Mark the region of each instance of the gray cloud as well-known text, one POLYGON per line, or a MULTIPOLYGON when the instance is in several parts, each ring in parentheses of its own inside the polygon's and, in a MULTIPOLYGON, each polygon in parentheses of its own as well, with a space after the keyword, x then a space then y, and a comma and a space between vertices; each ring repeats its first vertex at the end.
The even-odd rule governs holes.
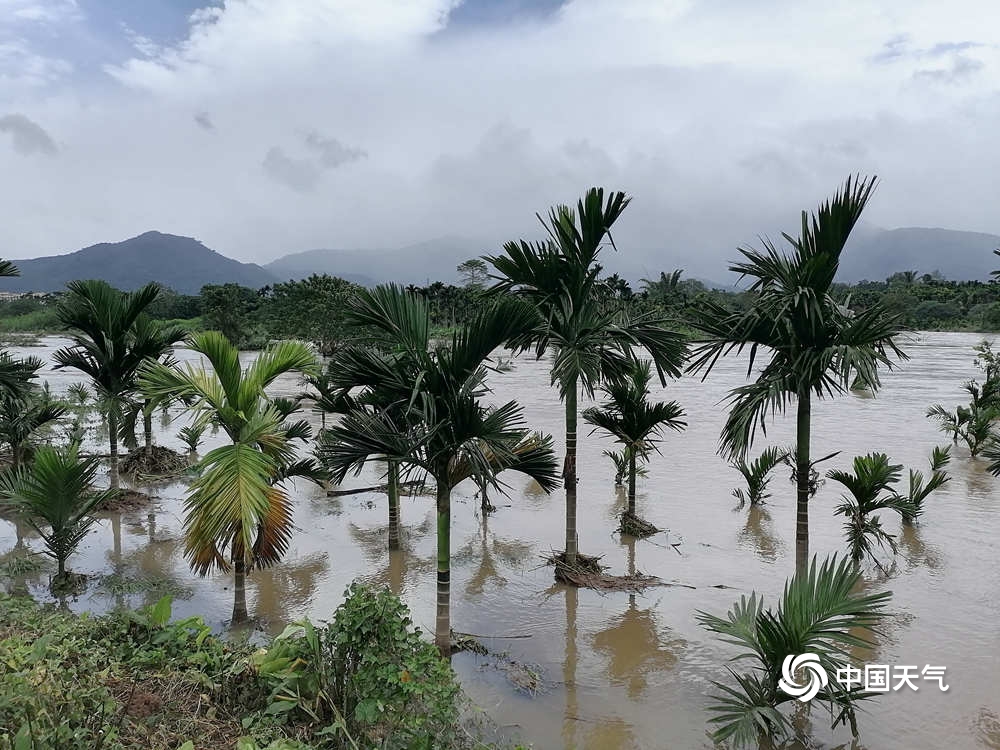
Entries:
POLYGON ((272 147, 267 153, 262 163, 264 171, 271 179, 292 189, 299 192, 313 192, 319 183, 320 171, 312 159, 298 159, 288 156, 281 147, 272 147))
POLYGON ((314 131, 307 134, 305 138, 305 145, 317 155, 319 162, 323 167, 331 169, 367 157, 367 153, 363 149, 346 146, 334 138, 328 138, 314 131))
POLYGON ((196 124, 200 127, 211 132, 215 130, 215 126, 207 112, 200 112, 195 114, 193 118, 196 124))
POLYGON ((38 124, 22 114, 14 113, 0 117, 0 132, 11 134, 14 150, 21 154, 28 155, 39 153, 50 155, 57 153, 57 146, 49 134, 38 124))
POLYGON ((568 0, 542 20, 527 15, 512 24, 450 26, 456 0, 240 0, 195 15, 188 37, 106 69, 111 80, 11 91, 4 78, 13 66, 0 64, 0 98, 9 110, 30 113, 60 135, 60 158, 27 160, 0 144, 0 219, 6 242, 27 257, 159 229, 199 237, 221 253, 255 262, 311 247, 402 247, 447 234, 474 238, 476 249, 488 249, 507 239, 539 237, 535 212, 576 199, 592 184, 628 191, 635 198, 616 229, 617 260, 647 277, 674 267, 718 279, 739 245, 797 227, 799 210, 817 205, 851 172, 878 173, 883 181, 864 219, 880 226, 934 225, 997 233, 995 176, 1000 166, 994 135, 1000 123, 1000 47, 984 43, 1000 24, 1000 3, 978 0, 923 4, 920 13, 898 13, 899 0, 872 0, 868 3, 719 0, 568 0), (203 137, 195 113, 209 113, 220 137, 203 137), (961 85, 942 85, 921 69, 956 76, 961 85), (94 190, 94 164, 101 164, 100 190, 94 190))
POLYGON ((265 173, 273 180, 299 192, 312 192, 318 187, 323 172, 332 170, 367 157, 367 153, 362 149, 345 145, 335 138, 325 136, 316 131, 310 131, 303 139, 305 150, 311 152, 309 156, 299 158, 289 156, 282 147, 272 147, 267 153, 263 162, 265 173))
POLYGON ((980 60, 956 53, 952 58, 950 67, 917 70, 914 74, 915 78, 944 83, 952 83, 963 82, 983 69, 986 65, 980 60))

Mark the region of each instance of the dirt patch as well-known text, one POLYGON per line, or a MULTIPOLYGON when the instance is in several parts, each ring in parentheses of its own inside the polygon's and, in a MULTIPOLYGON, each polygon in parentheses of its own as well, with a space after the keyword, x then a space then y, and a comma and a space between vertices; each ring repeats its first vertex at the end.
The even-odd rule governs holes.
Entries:
POLYGON ((121 706, 119 724, 120 740, 125 747, 177 747, 187 738, 197 738, 198 747, 215 748, 234 747, 238 738, 245 734, 239 720, 213 699, 212 691, 207 691, 194 680, 182 673, 169 673, 163 676, 146 679, 137 682, 113 678, 105 684, 121 706))
POLYGON ((144 447, 131 452, 121 461, 120 468, 121 472, 141 477, 152 477, 157 478, 176 475, 184 471, 189 463, 188 457, 169 448, 162 446, 151 446, 151 450, 147 453, 144 447))
POLYGON ((99 508, 99 512, 115 513, 124 514, 147 509, 154 499, 148 494, 129 489, 121 489, 117 495, 106 502, 99 508))
POLYGON ((137 690, 131 697, 125 707, 125 711, 130 717, 139 718, 146 718, 159 712, 162 707, 162 699, 154 693, 137 690))
POLYGON ((656 534, 661 531, 658 527, 634 514, 626 511, 620 517, 620 525, 618 530, 622 534, 638 538, 646 538, 656 534))

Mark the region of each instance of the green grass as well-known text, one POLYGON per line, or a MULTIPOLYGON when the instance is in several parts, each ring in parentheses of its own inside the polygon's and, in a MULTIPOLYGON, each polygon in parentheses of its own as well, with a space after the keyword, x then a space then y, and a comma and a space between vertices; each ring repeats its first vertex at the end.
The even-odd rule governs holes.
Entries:
POLYGON ((61 329, 54 306, 47 306, 31 312, 0 319, 0 332, 22 332, 45 333, 57 332, 61 329))

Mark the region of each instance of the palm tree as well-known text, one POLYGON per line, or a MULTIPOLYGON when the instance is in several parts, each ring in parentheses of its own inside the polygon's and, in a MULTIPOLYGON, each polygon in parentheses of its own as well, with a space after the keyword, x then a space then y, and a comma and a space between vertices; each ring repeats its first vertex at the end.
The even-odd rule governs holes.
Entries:
POLYGON ((938 420, 939 429, 952 437, 954 443, 958 442, 960 436, 962 436, 966 426, 972 417, 972 413, 960 404, 952 415, 942 404, 935 404, 928 409, 926 416, 938 420))
POLYGON ((732 493, 739 501, 740 510, 748 503, 751 507, 763 504, 771 495, 767 491, 771 478, 771 473, 777 466, 788 458, 789 454, 787 450, 773 446, 768 448, 752 461, 748 462, 745 457, 736 456, 731 460, 730 465, 741 473, 747 486, 746 492, 741 488, 734 489, 732 493))
POLYGON ((57 561, 58 568, 53 587, 67 579, 66 561, 85 537, 96 519, 91 515, 116 492, 112 490, 93 492, 92 487, 97 470, 97 459, 80 459, 75 449, 61 450, 48 446, 40 446, 31 465, 0 475, 0 496, 6 505, 19 512, 44 541, 48 555, 57 561))
POLYGON ((119 488, 118 451, 119 429, 126 398, 134 391, 136 374, 141 364, 148 359, 160 357, 165 351, 165 341, 180 339, 179 328, 156 325, 144 318, 144 311, 157 299, 161 290, 157 284, 151 283, 134 292, 120 292, 102 280, 70 281, 66 297, 58 304, 57 313, 61 324, 71 331, 73 346, 55 351, 56 368, 74 367, 90 377, 100 398, 106 403, 110 448, 110 482, 113 489, 119 488))
POLYGON ((903 466, 891 464, 886 454, 874 453, 855 457, 853 461, 853 472, 830 470, 826 477, 843 485, 848 491, 842 498, 842 502, 835 508, 835 514, 845 516, 844 530, 850 556, 855 563, 859 563, 868 555, 877 566, 882 567, 876 555, 876 545, 884 550, 887 546, 895 555, 897 550, 894 537, 885 531, 880 518, 873 514, 883 510, 894 510, 902 515, 914 512, 907 507, 907 500, 896 493, 892 488, 900 479, 903 466))
POLYGON ((861 574, 855 564, 846 558, 838 563, 835 556, 818 565, 816 560, 786 583, 782 599, 776 611, 764 608, 763 599, 755 593, 741 598, 724 617, 698 612, 698 621, 708 630, 721 636, 724 641, 739 647, 742 653, 733 659, 752 662, 751 670, 741 673, 728 669, 737 685, 713 683, 722 693, 713 697, 719 702, 708 709, 714 714, 710 721, 718 727, 712 735, 716 742, 729 741, 734 748, 757 747, 763 735, 780 740, 790 734, 793 722, 778 709, 781 705, 797 699, 779 688, 783 663, 788 655, 815 654, 830 678, 828 684, 810 701, 824 703, 829 708, 833 728, 840 724, 849 725, 857 737, 856 712, 858 701, 873 696, 859 688, 848 688, 832 677, 849 661, 849 649, 869 647, 872 643, 856 634, 861 629, 872 629, 883 616, 892 592, 864 595, 855 592, 861 574))
POLYGON ((601 382, 620 383, 629 375, 636 349, 643 349, 651 357, 661 383, 665 385, 667 375, 678 376, 686 355, 686 344, 681 336, 666 329, 663 320, 648 315, 632 318, 623 310, 603 310, 595 290, 601 268, 597 261, 605 241, 612 242, 609 232, 630 201, 622 192, 614 192, 605 200, 602 188, 592 188, 578 203, 576 211, 564 205, 551 209, 547 220, 539 217, 550 238, 546 241, 531 243, 523 241, 505 243, 502 255, 484 257, 496 270, 498 282, 491 290, 493 294, 514 294, 530 302, 536 313, 529 325, 510 340, 511 345, 523 351, 533 348, 538 358, 550 350, 552 354, 551 383, 557 385, 565 408, 566 452, 562 470, 566 495, 565 564, 576 565, 578 550, 577 521, 577 407, 580 385, 590 397, 601 382))
POLYGON ((325 431, 318 454, 339 482, 352 471, 359 472, 368 461, 381 457, 432 476, 436 481, 437 513, 437 611, 435 640, 443 656, 450 654, 450 570, 451 492, 465 479, 500 487, 495 475, 504 470, 514 470, 532 477, 548 490, 556 485, 556 467, 550 438, 533 434, 525 428, 521 409, 514 400, 492 409, 484 406, 486 363, 491 353, 533 316, 533 312, 514 298, 503 299, 478 311, 470 322, 453 333, 449 345, 430 350, 428 305, 424 300, 393 285, 361 291, 352 302, 349 318, 354 326, 365 326, 387 346, 392 341, 393 356, 357 346, 343 348, 330 371, 337 386, 364 385, 383 403, 396 404, 392 409, 373 409, 361 403, 347 413, 337 425, 325 431))
POLYGON ((622 381, 611 383, 603 387, 608 400, 599 407, 591 407, 583 412, 583 417, 586 422, 608 433, 623 446, 622 452, 627 460, 628 496, 627 515, 635 519, 636 482, 637 460, 647 462, 652 450, 658 450, 657 445, 665 427, 681 432, 686 426, 683 410, 676 401, 651 403, 648 399, 651 377, 651 365, 647 360, 635 362, 628 376, 622 381))
POLYGON ((932 452, 930 463, 931 476, 926 482, 922 472, 910 468, 908 479, 908 492, 904 498, 906 502, 899 506, 904 526, 910 526, 923 512, 923 504, 926 498, 952 479, 945 470, 950 460, 950 447, 935 447, 932 452))
POLYGON ((245 573, 255 567, 266 567, 278 562, 287 550, 293 528, 291 500, 278 483, 304 467, 294 460, 293 439, 302 435, 303 424, 288 425, 284 421, 289 414, 288 405, 269 399, 264 390, 280 376, 290 372, 316 373, 316 362, 310 350, 300 342, 287 341, 267 347, 245 370, 240 367, 238 349, 221 333, 212 331, 191 335, 187 345, 206 359, 213 369, 209 371, 189 364, 169 366, 149 359, 141 368, 139 383, 143 396, 154 399, 168 398, 189 401, 195 414, 194 425, 219 424, 231 442, 209 452, 198 463, 198 473, 185 504, 185 556, 196 573, 205 575, 217 568, 224 571, 234 570, 235 584, 233 622, 246 620, 245 573))
POLYGON ((53 400, 47 390, 37 388, 23 398, 9 392, 0 392, 0 444, 9 445, 11 452, 11 465, 15 470, 20 466, 31 446, 33 437, 36 432, 60 419, 66 412, 66 408, 53 400))
POLYGON ((707 376, 720 357, 730 352, 749 350, 748 377, 762 348, 771 354, 771 360, 759 371, 756 381, 732 390, 732 405, 721 436, 721 450, 730 456, 744 456, 751 446, 758 425, 764 433, 766 417, 785 410, 794 399, 797 410, 795 462, 796 496, 796 567, 803 572, 809 560, 808 503, 815 489, 810 447, 812 397, 821 398, 846 392, 856 374, 875 389, 879 386, 878 366, 892 367, 890 355, 906 358, 894 339, 903 330, 898 316, 889 315, 880 303, 857 313, 835 300, 831 292, 844 246, 875 188, 875 179, 849 178, 832 200, 825 202, 811 218, 803 211, 800 237, 784 236, 792 251, 786 255, 767 239, 764 250, 740 249, 744 259, 729 269, 752 279, 749 291, 756 297, 748 310, 731 311, 710 300, 705 300, 693 311, 692 324, 707 336, 697 347, 691 369, 707 376))
POLYGON ((314 376, 306 376, 305 383, 315 390, 306 392, 301 395, 302 400, 310 400, 314 403, 313 410, 321 415, 321 428, 326 429, 327 414, 343 414, 351 407, 352 402, 348 392, 343 389, 332 388, 329 374, 322 373, 314 376))

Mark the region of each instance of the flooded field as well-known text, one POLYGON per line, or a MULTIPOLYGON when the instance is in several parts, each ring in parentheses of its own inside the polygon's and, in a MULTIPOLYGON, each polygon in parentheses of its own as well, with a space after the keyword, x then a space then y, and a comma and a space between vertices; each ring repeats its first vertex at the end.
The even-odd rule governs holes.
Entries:
MULTIPOLYGON (((539 675, 536 693, 519 692, 492 660, 461 652, 452 661, 468 694, 508 735, 539 748, 711 748, 705 729, 712 679, 725 679, 725 663, 734 653, 704 631, 694 619, 698 609, 721 614, 744 592, 761 591, 772 604, 794 567, 794 486, 778 475, 772 483, 773 496, 763 509, 738 510, 731 494, 740 477, 715 453, 728 389, 744 381, 745 364, 724 359, 705 383, 690 377, 670 384, 661 397, 678 400, 687 412, 688 429, 667 436, 639 486, 638 511, 668 533, 626 543, 613 531, 625 497, 613 484, 613 465, 602 453, 611 442, 581 430, 579 505, 580 549, 602 557, 613 573, 639 570, 678 585, 649 589, 644 595, 593 592, 555 585, 542 557, 563 544, 563 493, 545 494, 529 481, 514 475, 508 498, 492 497, 498 511, 483 519, 472 484, 459 488, 453 510, 452 621, 455 630, 476 635, 539 675)), ((861 742, 853 745, 849 731, 829 732, 826 713, 812 711, 813 747, 885 750, 1000 748, 1000 484, 962 446, 953 449, 952 481, 931 499, 919 525, 906 529, 886 518, 901 547, 890 576, 870 576, 870 591, 892 590, 891 613, 869 663, 947 666, 948 693, 926 683, 919 691, 891 692, 870 703, 860 720, 861 742)), ((386 584, 405 599, 417 624, 429 632, 434 628, 434 512, 432 496, 403 497, 403 549, 390 556, 386 549, 386 498, 370 492, 331 498, 320 488, 303 483, 295 487, 297 532, 283 564, 248 575, 249 609, 262 631, 275 634, 297 617, 328 618, 355 577, 386 584)), ((931 403, 962 403, 961 383, 976 375, 972 349, 980 335, 935 333, 916 336, 905 346, 912 358, 887 377, 877 398, 859 394, 814 404, 813 454, 840 452, 825 468, 846 468, 854 455, 884 450, 895 463, 924 470, 932 447, 950 442, 924 414, 931 403)), ((69 564, 93 578, 87 592, 69 604, 75 610, 101 611, 122 604, 136 607, 172 592, 175 615, 201 614, 216 630, 224 631, 233 605, 229 576, 195 577, 181 557, 183 483, 140 487, 155 496, 150 508, 104 518, 69 564)), ((521 356, 511 371, 491 376, 495 400, 518 399, 532 428, 552 433, 561 454, 563 412, 544 363, 521 356)), ((811 504, 811 550, 821 556, 843 548, 841 519, 832 514, 840 485, 826 483, 811 504)), ((177 431, 188 423, 179 408, 155 417, 157 443, 182 450, 177 431)), ((0 520, 0 558, 19 542, 40 547, 26 527, 0 520)), ((792 443, 792 424, 778 419, 758 446, 792 443)), ((61 394, 82 375, 66 370, 45 373, 54 393, 61 394)), ((65 341, 46 337, 39 346, 12 349, 13 354, 46 357, 65 341)), ((374 465, 343 488, 377 485, 380 466, 374 465)), ((26 583, 37 599, 47 597, 45 573, 26 583)), ((276 392, 292 394, 302 389, 292 378, 278 382, 276 392)), ((105 445, 94 416, 87 447, 105 445)), ((223 439, 207 434, 202 452, 223 439)))

